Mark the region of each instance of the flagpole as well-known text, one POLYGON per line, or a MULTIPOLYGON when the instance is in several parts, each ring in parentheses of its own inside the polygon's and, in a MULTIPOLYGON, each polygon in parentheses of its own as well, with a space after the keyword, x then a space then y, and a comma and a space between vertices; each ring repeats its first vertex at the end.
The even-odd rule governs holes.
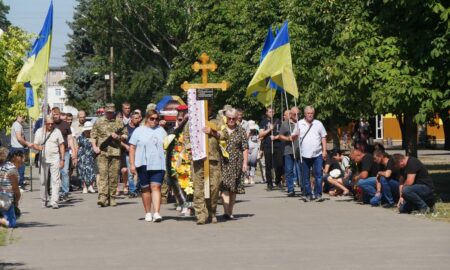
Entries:
MULTIPOLYGON (((296 159, 295 150, 294 143, 295 142, 291 140, 291 142, 293 150, 293 154, 294 160, 296 159)), ((287 95, 286 91, 284 91, 286 104, 286 109, 288 109, 288 102, 287 95)), ((292 130, 293 132, 292 128, 291 123, 289 118, 288 120, 289 128, 291 136, 292 130)), ((291 113, 290 111, 289 115, 289 117, 291 113)))
MULTIPOLYGON (((28 149, 29 162, 30 170, 29 179, 30 177, 30 191, 33 191, 33 172, 32 174, 33 165, 31 157, 31 153, 30 150, 32 149, 28 149)), ((29 121, 29 139, 32 143, 32 120, 29 112, 27 109, 29 121)))

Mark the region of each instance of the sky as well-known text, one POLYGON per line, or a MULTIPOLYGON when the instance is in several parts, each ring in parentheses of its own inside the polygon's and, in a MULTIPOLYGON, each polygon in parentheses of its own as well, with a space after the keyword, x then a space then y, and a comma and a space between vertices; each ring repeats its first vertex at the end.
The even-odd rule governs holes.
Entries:
MULTIPOLYGON (((10 22, 14 25, 20 27, 27 32, 37 34, 39 33, 42 27, 51 1, 49 0, 3 0, 3 2, 11 8, 7 17, 10 22)), ((69 41, 68 35, 72 32, 66 22, 73 19, 74 6, 76 6, 77 2, 76 0, 53 0, 54 11, 53 16, 53 31, 52 48, 50 62, 50 67, 56 67, 65 65, 64 55, 66 50, 65 46, 69 41)), ((31 41, 33 44, 34 40, 31 41)))

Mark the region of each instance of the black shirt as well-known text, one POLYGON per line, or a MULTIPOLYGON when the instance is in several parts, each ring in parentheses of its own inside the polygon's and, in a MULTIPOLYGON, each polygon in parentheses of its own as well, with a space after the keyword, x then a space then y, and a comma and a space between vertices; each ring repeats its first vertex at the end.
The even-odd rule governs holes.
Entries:
POLYGON ((405 181, 408 174, 415 174, 415 179, 413 185, 418 184, 422 184, 426 185, 432 189, 433 190, 434 190, 434 186, 431 178, 427 170, 421 161, 416 158, 412 157, 408 157, 408 160, 406 166, 404 170, 404 173, 405 181))
POLYGON ((395 167, 393 158, 390 158, 386 166, 386 170, 391 170, 391 176, 388 178, 398 181, 400 177, 400 169, 395 167))
MULTIPOLYGON (((267 130, 272 121, 271 120, 271 119, 267 117, 263 117, 263 118, 260 122, 259 127, 264 130, 267 130)), ((274 119, 273 122, 273 126, 274 126, 273 130, 273 136, 277 136, 279 133, 281 126, 281 121, 278 119, 274 119)), ((271 140, 270 136, 272 135, 271 133, 268 133, 262 140, 262 146, 265 148, 271 147, 271 140)), ((279 140, 274 140, 274 147, 282 147, 283 145, 281 141, 279 140)))
POLYGON ((70 135, 72 134, 70 126, 66 121, 61 120, 59 123, 56 123, 55 121, 55 128, 57 128, 61 131, 64 141, 64 143, 65 151, 69 151, 68 144, 68 135, 70 135))
POLYGON ((360 168, 360 172, 365 171, 369 172, 368 173, 368 177, 375 177, 377 174, 379 170, 379 168, 378 164, 373 161, 373 157, 372 154, 368 153, 366 153, 362 160, 361 160, 359 168, 360 168))

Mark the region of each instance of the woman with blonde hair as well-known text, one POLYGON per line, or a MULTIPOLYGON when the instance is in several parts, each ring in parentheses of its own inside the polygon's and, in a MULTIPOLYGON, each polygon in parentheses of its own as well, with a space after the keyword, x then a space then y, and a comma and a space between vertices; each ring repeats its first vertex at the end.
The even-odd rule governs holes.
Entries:
POLYGON ((133 133, 129 141, 130 147, 129 153, 130 163, 130 170, 132 174, 137 174, 140 181, 141 193, 145 214, 145 221, 152 222, 159 222, 163 220, 160 214, 161 194, 161 185, 163 181, 166 169, 165 156, 163 145, 164 140, 167 135, 166 131, 159 125, 159 115, 157 111, 153 110, 148 110, 142 125, 137 128, 133 133), (152 214, 152 205, 154 210, 152 214))

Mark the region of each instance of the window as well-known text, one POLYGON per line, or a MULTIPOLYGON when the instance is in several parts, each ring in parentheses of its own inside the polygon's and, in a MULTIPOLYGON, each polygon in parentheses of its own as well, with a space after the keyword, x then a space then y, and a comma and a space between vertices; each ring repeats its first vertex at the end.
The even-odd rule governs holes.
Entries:
POLYGON ((57 88, 56 90, 55 88, 55 95, 57 96, 61 96, 61 89, 57 88))

